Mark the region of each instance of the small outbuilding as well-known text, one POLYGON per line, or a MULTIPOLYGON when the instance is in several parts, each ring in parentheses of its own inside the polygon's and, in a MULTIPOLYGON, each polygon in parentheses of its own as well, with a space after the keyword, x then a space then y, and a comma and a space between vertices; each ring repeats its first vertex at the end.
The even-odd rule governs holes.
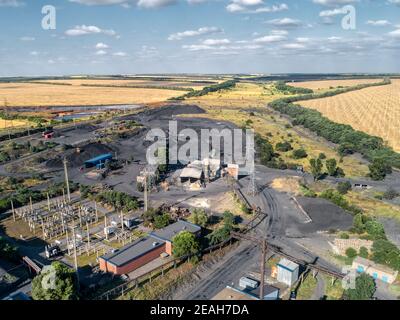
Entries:
POLYGON ((353 260, 352 269, 359 273, 366 273, 371 276, 376 280, 380 280, 386 283, 392 284, 396 279, 399 272, 394 270, 386 266, 378 264, 370 260, 361 257, 357 257, 353 260))
POLYGON ((280 282, 285 284, 290 287, 298 280, 299 276, 299 265, 283 257, 277 265, 277 280, 280 282))

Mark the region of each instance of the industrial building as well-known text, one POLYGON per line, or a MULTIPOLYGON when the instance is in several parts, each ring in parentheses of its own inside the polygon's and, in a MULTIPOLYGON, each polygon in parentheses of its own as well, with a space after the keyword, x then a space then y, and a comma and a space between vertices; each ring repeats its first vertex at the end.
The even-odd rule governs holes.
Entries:
POLYGON ((182 231, 187 231, 198 236, 201 231, 201 227, 179 219, 179 221, 170 225, 165 228, 152 233, 147 237, 142 238, 126 246, 115 252, 103 256, 99 258, 100 270, 118 275, 127 274, 158 258, 163 254, 172 255, 173 245, 173 238, 182 231))
POLYGON ((277 265, 277 280, 280 282, 285 284, 290 287, 298 280, 299 276, 299 265, 283 257, 277 265))
POLYGON ((95 167, 99 169, 103 168, 105 164, 113 159, 113 155, 111 154, 104 154, 99 156, 98 156, 89 160, 85 161, 85 167, 88 168, 95 167))
POLYGON ((215 180, 220 176, 221 170, 221 161, 218 159, 207 158, 200 161, 201 160, 196 160, 187 165, 187 167, 182 170, 180 177, 181 183, 185 183, 189 182, 190 184, 197 183, 201 183, 204 181, 215 180))
POLYGON ((353 261, 352 268, 358 273, 366 273, 371 276, 376 280, 380 280, 386 283, 392 284, 396 279, 399 271, 395 271, 390 268, 386 266, 377 264, 367 259, 360 257, 356 257, 353 261))

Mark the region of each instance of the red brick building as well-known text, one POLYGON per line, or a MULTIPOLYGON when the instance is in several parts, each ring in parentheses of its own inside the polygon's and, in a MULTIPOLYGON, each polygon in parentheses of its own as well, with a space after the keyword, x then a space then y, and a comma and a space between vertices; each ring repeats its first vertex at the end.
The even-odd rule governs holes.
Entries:
POLYGON ((172 256, 172 250, 173 246, 172 239, 178 234, 183 231, 187 231, 199 236, 201 231, 201 227, 182 220, 179 221, 165 228, 151 234, 147 237, 142 238, 132 243, 127 245, 116 252, 107 254, 99 258, 100 270, 118 275, 127 274, 160 257, 161 254, 166 253, 172 256))

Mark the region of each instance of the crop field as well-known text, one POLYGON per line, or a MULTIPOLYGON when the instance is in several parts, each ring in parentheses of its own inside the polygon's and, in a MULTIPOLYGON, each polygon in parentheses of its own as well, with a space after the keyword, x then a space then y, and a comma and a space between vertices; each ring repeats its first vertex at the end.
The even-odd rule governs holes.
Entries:
POLYGON ((347 80, 332 80, 312 81, 300 82, 288 83, 288 85, 295 87, 309 88, 310 89, 318 91, 319 90, 323 90, 333 88, 342 87, 346 87, 355 86, 361 84, 365 84, 381 82, 383 80, 381 79, 349 79, 347 80))
MULTIPOLYGON (((157 80, 153 80, 146 78, 142 79, 138 78, 133 78, 131 79, 74 79, 52 80, 44 80, 32 81, 32 83, 45 84, 64 85, 83 86, 87 85, 94 86, 115 86, 122 87, 137 86, 166 87, 181 87, 184 89, 193 88, 191 89, 199 90, 206 86, 212 85, 215 81, 205 80, 201 80, 175 79, 157 80)), ((215 83, 219 83, 216 80, 215 83)))
POLYGON ((381 137, 396 151, 400 151, 400 80, 392 80, 392 84, 383 86, 373 87, 338 95, 337 96, 301 102, 301 105, 308 108, 316 109, 333 121, 350 125, 355 129, 366 132, 369 134, 381 137))
POLYGON ((184 94, 186 91, 159 89, 137 88, 109 87, 89 87, 77 85, 63 85, 24 83, 0 83, 0 105, 3 101, 9 107, 33 107, 66 106, 104 105, 121 104, 142 104, 163 102, 170 98, 184 94))
POLYGON ((273 85, 266 85, 247 83, 238 83, 235 88, 228 90, 222 90, 218 92, 210 93, 204 96, 191 98, 187 100, 191 103, 196 104, 200 106, 207 107, 241 108, 246 108, 263 107, 268 103, 283 96, 280 92, 275 89, 273 85))
POLYGON ((6 129, 11 129, 21 127, 26 127, 29 123, 28 121, 22 120, 8 120, 0 119, 0 131, 6 129))

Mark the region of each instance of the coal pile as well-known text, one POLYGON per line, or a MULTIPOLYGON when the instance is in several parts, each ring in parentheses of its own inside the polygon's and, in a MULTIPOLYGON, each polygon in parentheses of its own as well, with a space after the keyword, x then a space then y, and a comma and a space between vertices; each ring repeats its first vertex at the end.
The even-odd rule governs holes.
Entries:
POLYGON ((165 118, 169 118, 173 116, 184 114, 204 114, 205 112, 203 109, 195 105, 170 105, 168 106, 156 109, 149 110, 145 112, 145 115, 149 117, 149 120, 156 119, 165 118))
POLYGON ((63 160, 64 156, 66 157, 70 167, 80 167, 84 165, 84 162, 100 155, 108 153, 114 153, 114 150, 110 147, 106 145, 99 143, 92 143, 80 148, 80 153, 75 149, 68 150, 65 155, 60 155, 53 159, 51 159, 46 162, 46 166, 50 168, 59 168, 63 166, 63 160))
POLYGON ((332 229, 339 230, 347 230, 352 227, 353 221, 353 216, 341 208, 330 202, 324 199, 316 198, 307 198, 303 197, 297 199, 299 203, 307 213, 313 221, 311 223, 305 224, 301 227, 301 231, 306 232, 328 231, 332 229))

